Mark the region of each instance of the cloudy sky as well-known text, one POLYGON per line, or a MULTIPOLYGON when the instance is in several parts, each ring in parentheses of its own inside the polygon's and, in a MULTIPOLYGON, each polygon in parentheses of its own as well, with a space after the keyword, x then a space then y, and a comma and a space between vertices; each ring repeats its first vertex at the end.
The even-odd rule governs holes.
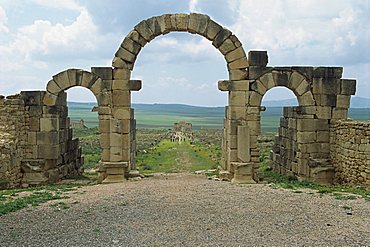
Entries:
MULTIPOLYGON (((54 74, 69 68, 78 68, 89 70, 93 66, 111 66, 111 61, 122 40, 131 29, 143 19, 166 13, 182 13, 199 12, 207 14, 215 21, 230 29, 242 42, 245 50, 260 49, 269 51, 269 66, 299 65, 328 66, 343 66, 345 78, 357 78, 358 84, 356 96, 370 98, 370 0, 184 0, 14 0, 0 0, 0 95, 14 94, 22 90, 44 90, 46 84, 54 74)), ((195 105, 226 105, 227 94, 217 90, 217 81, 228 78, 226 65, 222 55, 206 39, 187 33, 171 33, 164 36, 158 37, 147 45, 140 53, 133 71, 133 79, 142 79, 144 88, 139 92, 133 93, 133 101, 147 103, 183 103, 195 105)), ((86 88, 68 89, 68 96, 70 101, 95 101, 94 96, 86 88)), ((287 90, 272 89, 264 98, 269 100, 291 98, 292 94, 287 90)))

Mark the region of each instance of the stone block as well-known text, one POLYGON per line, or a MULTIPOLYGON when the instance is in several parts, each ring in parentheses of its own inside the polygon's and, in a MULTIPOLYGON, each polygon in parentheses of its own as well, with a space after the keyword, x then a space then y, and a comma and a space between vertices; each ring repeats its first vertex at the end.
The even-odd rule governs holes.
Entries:
POLYGON ((50 131, 44 132, 46 131, 40 131, 42 132, 37 132, 37 144, 39 145, 44 144, 55 145, 59 144, 59 133, 56 131, 50 131))
POLYGON ((337 95, 336 107, 339 108, 343 108, 345 109, 350 107, 350 100, 351 96, 349 95, 337 95))
POLYGON ((94 94, 95 95, 99 95, 102 91, 103 87, 103 83, 102 79, 98 78, 90 88, 90 89, 94 94))
POLYGON ((162 34, 166 34, 175 29, 172 27, 171 16, 170 14, 165 14, 158 17, 157 16, 157 21, 160 28, 162 34))
POLYGON ((40 130, 43 131, 55 131, 59 130, 59 118, 40 118, 40 130))
POLYGON ((338 79, 342 77, 343 69, 342 67, 316 67, 314 68, 313 69, 313 77, 316 78, 336 78, 338 79))
POLYGON ((110 131, 110 121, 112 120, 106 120, 102 119, 100 120, 99 121, 99 132, 102 133, 109 133, 110 131))
POLYGON ((80 84, 81 86, 86 88, 90 88, 93 83, 98 79, 98 76, 95 74, 87 72, 84 72, 82 75, 81 84, 80 84))
POLYGON ((230 91, 229 94, 229 98, 228 96, 229 102, 229 106, 240 106, 245 107, 246 105, 246 92, 244 91, 230 91))
POLYGON ((241 80, 237 81, 221 80, 223 81, 218 81, 218 86, 219 90, 224 91, 248 91, 249 89, 249 80, 241 80))
POLYGON ((249 65, 248 61, 246 57, 243 57, 227 64, 228 70, 239 69, 243 69, 248 67, 249 65))
MULTIPOLYGON (((225 55, 230 52, 236 49, 237 48, 231 39, 232 38, 227 38, 219 47, 219 51, 224 55, 225 55)), ((217 38, 219 36, 218 34, 217 38)))
POLYGON ((144 47, 145 46, 147 42, 136 30, 133 30, 126 36, 135 42, 139 44, 140 44, 141 47, 144 47))
POLYGON ((266 66, 268 63, 268 58, 267 51, 249 51, 248 54, 248 59, 250 66, 266 67, 266 66))
POLYGON ((237 133, 237 141, 238 159, 242 162, 249 162, 251 157, 250 152, 250 135, 249 128, 246 126, 238 126, 237 133))
POLYGON ((133 28, 141 35, 147 42, 149 42, 156 37, 155 36, 152 31, 149 27, 147 22, 145 21, 147 20, 144 20, 142 21, 133 28))
POLYGON ((234 168, 234 176, 231 182, 233 183, 242 184, 252 184, 256 183, 253 179, 253 163, 246 163, 232 162, 232 164, 231 164, 234 168))
POLYGON ((249 131, 251 135, 256 135, 256 136, 260 135, 261 131, 261 125, 260 121, 258 121, 248 120, 247 123, 248 128, 249 126, 249 131))
POLYGON ((348 109, 337 108, 333 108, 332 113, 332 119, 347 119, 348 117, 348 109))
POLYGON ((248 78, 248 71, 245 69, 237 69, 233 70, 229 70, 229 80, 235 81, 244 80, 248 78))
POLYGON ((110 144, 111 146, 120 147, 122 148, 123 142, 122 138, 122 134, 116 133, 110 133, 110 144))
POLYGON ((297 134, 297 143, 307 144, 308 143, 315 143, 317 138, 317 135, 315 131, 307 132, 298 131, 297 134))
POLYGON ((57 95, 62 91, 63 91, 54 80, 50 80, 47 84, 47 88, 46 89, 48 92, 52 94, 57 95))
POLYGON ((130 80, 129 83, 131 92, 132 91, 139 91, 142 87, 142 81, 140 80, 130 80))
POLYGON ((71 87, 71 85, 69 79, 68 73, 67 71, 63 71, 53 76, 53 79, 62 90, 65 90, 71 87))
POLYGON ((36 145, 37 141, 36 143, 36 133, 38 132, 28 132, 27 135, 27 143, 30 145, 36 145))
POLYGON ((113 110, 113 115, 115 119, 123 120, 126 119, 131 119, 131 109, 128 107, 115 107, 113 110))
POLYGON ((263 75, 258 79, 263 85, 266 89, 267 90, 272 88, 276 86, 275 81, 273 77, 272 73, 267 73, 263 75))
POLYGON ((283 86, 287 87, 289 83, 289 79, 291 74, 291 72, 287 71, 273 70, 272 73, 275 83, 276 86, 283 86))
MULTIPOLYGON (((252 66, 249 64, 250 66, 248 68, 249 75, 249 79, 251 80, 260 79, 258 78, 265 74, 272 71, 272 68, 270 67, 262 67, 252 66)), ((275 85, 275 82, 274 83, 275 85)))
POLYGON ((118 57, 114 57, 112 62, 112 66, 115 68, 123 68, 133 70, 134 64, 129 62, 125 61, 122 59, 118 57))
POLYGON ((258 108, 261 104, 262 98, 263 96, 256 92, 249 92, 249 99, 247 103, 250 106, 258 106, 258 108))
POLYGON ((263 83, 258 80, 257 79, 254 83, 250 84, 250 91, 254 91, 260 94, 260 95, 264 95, 265 94, 267 90, 263 83))
MULTIPOLYGON (((152 17, 148 19, 147 18, 146 22, 152 33, 154 37, 153 38, 158 36, 163 33, 161 33, 161 29, 158 22, 156 17, 152 17)), ((137 54, 139 53, 134 53, 137 54)))
POLYGON ((91 69, 92 73, 100 77, 101 79, 106 80, 112 80, 113 78, 113 69, 110 67, 91 67, 91 69))
POLYGON ((217 23, 212 20, 209 20, 207 30, 205 34, 205 37, 209 40, 213 41, 219 32, 221 32, 222 29, 223 31, 223 27, 217 23))
POLYGON ((44 96, 43 101, 44 104, 50 106, 55 105, 57 103, 58 97, 58 96, 48 93, 47 92, 44 96))
POLYGON ((202 14, 195 13, 191 13, 189 16, 189 18, 188 31, 191 33, 195 33, 205 36, 206 34, 208 23, 210 19, 209 16, 202 14))
POLYGON ((60 155, 60 147, 59 145, 41 144, 43 145, 38 145, 38 156, 39 158, 50 159, 58 159, 60 155))
MULTIPOLYGON (((104 90, 100 93, 96 95, 96 97, 99 107, 105 107, 112 106, 112 96, 111 91, 108 92, 104 90)), ((103 109, 105 108, 101 108, 103 109)))
POLYGON ((189 20, 189 15, 187 14, 176 14, 172 16, 175 16, 176 26, 177 31, 187 31, 189 20))
POLYGON ((298 101, 300 106, 315 106, 316 104, 316 103, 312 94, 309 90, 308 92, 307 92, 302 95, 297 97, 298 101))
POLYGON ((328 106, 316 106, 317 110, 316 114, 318 119, 331 119, 332 115, 332 107, 328 106))
POLYGON ((113 93, 113 106, 115 107, 122 106, 126 107, 130 107, 131 103, 131 95, 130 91, 118 90, 114 90, 113 93))
POLYGON ((341 89, 340 94, 347 95, 355 95, 356 91, 356 80, 346 79, 341 79, 340 81, 341 89))
POLYGON ((246 57, 246 55, 242 46, 235 49, 227 54, 226 54, 225 58, 228 63, 230 63, 236 60, 246 57))
POLYGON ((306 80, 302 80, 299 84, 298 87, 293 88, 293 90, 296 94, 301 95, 302 95, 307 92, 311 90, 311 86, 306 80))
POLYGON ((317 131, 317 142, 322 143, 328 143, 330 139, 330 132, 328 131, 317 131))
POLYGON ((232 33, 227 29, 223 28, 216 36, 211 44, 220 50, 223 55, 225 55, 236 48, 231 39, 227 39, 231 36, 232 33))
POLYGON ((142 47, 141 45, 130 38, 128 37, 126 37, 121 44, 121 48, 122 47, 128 51, 136 56, 138 55, 142 47))
POLYGON ((229 106, 227 112, 228 114, 227 118, 230 119, 236 120, 245 119, 246 115, 246 107, 236 106, 229 106))
POLYGON ((306 81, 306 77, 301 74, 297 72, 292 72, 291 77, 290 75, 288 86, 289 84, 290 88, 298 88, 302 81, 306 81))
POLYGON ((113 70, 113 80, 126 80, 128 81, 130 79, 131 75, 131 71, 128 69, 116 68, 114 69, 113 70))
POLYGON ((110 148, 111 144, 110 146, 110 134, 108 133, 101 133, 99 136, 99 140, 101 148, 110 148))
POLYGON ((67 71, 71 87, 72 86, 80 86, 82 81, 83 74, 83 70, 77 69, 68 69, 67 71))
POLYGON ((134 63, 136 59, 136 55, 125 49, 126 48, 119 47, 118 51, 115 54, 116 57, 119 57, 125 61, 129 62, 130 63, 134 63))

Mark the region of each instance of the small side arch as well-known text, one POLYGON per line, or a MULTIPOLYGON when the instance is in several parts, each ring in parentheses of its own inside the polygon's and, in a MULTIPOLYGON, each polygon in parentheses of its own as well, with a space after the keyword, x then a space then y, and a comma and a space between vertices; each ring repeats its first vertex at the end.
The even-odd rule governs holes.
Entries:
POLYGON ((294 93, 297 98, 298 102, 300 106, 315 106, 316 104, 311 90, 312 84, 305 75, 297 71, 289 69, 281 69, 275 68, 263 74, 255 80, 250 83, 250 93, 249 104, 252 106, 260 106, 264 95, 270 89, 278 86, 282 86, 288 88, 294 93))
POLYGON ((46 93, 43 100, 44 104, 50 106, 55 105, 59 94, 64 91, 76 86, 84 87, 90 90, 96 96, 99 106, 102 105, 101 98, 102 100, 102 94, 106 92, 109 87, 103 83, 102 79, 98 76, 90 72, 79 69, 68 69, 57 74, 53 76, 53 79, 48 82, 46 86, 46 93))

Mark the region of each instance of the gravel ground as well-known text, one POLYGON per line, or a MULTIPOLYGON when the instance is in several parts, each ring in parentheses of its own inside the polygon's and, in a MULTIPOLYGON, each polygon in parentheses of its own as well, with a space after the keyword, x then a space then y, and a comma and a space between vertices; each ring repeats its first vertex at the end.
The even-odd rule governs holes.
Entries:
POLYGON ((294 193, 288 190, 274 189, 266 185, 236 185, 226 182, 211 181, 199 176, 188 174, 173 174, 171 175, 159 175, 136 182, 118 184, 85 186, 70 194, 71 198, 63 201, 71 208, 60 209, 50 206, 54 201, 35 208, 26 209, 0 217, 0 246, 370 246, 370 203, 361 199, 342 201, 328 195, 320 197, 319 193, 294 193))

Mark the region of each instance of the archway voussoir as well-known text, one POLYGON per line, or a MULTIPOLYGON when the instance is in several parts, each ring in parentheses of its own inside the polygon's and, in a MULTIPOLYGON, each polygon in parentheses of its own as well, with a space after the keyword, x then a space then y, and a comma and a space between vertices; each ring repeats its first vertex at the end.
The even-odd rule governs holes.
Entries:
POLYGON ((47 83, 46 91, 52 94, 57 95, 62 91, 63 91, 57 84, 53 79, 51 80, 47 83))
POLYGON ((70 69, 67 71, 71 87, 72 86, 80 86, 82 82, 82 70, 78 69, 70 69))
POLYGON ((130 63, 134 63, 136 59, 136 55, 130 52, 124 48, 122 47, 120 47, 116 53, 115 55, 116 57, 120 57, 121 59, 130 63))
POLYGON ((230 63, 241 58, 246 57, 246 55, 244 51, 243 47, 238 47, 238 48, 232 51, 227 54, 226 54, 225 58, 228 63, 230 63))
POLYGON ((239 80, 244 80, 248 78, 248 71, 245 69, 231 69, 233 70, 229 70, 229 79, 232 80, 238 81, 239 80))
POLYGON ((165 14, 157 17, 156 16, 158 24, 160 28, 161 34, 166 34, 170 32, 172 28, 171 19, 171 15, 169 14, 165 14))
POLYGON ((248 61, 246 57, 242 57, 242 58, 236 60, 232 62, 228 63, 228 70, 239 69, 244 69, 248 67, 249 65, 248 61))
POLYGON ((210 17, 206 15, 202 14, 195 13, 191 13, 189 16, 189 18, 188 31, 192 33, 196 33, 201 35, 204 36, 206 35, 207 28, 210 17))
POLYGON ((96 96, 101 93, 102 89, 102 79, 100 78, 98 78, 89 88, 94 94, 96 96))
POLYGON ((147 22, 145 21, 147 20, 144 20, 142 21, 134 27, 135 30, 148 42, 149 42, 155 37, 152 31, 149 27, 147 22))
POLYGON ((305 79, 301 81, 298 87, 294 88, 291 89, 294 91, 295 91, 296 95, 302 95, 309 91, 310 91, 311 87, 309 83, 308 83, 305 79))
POLYGON ((138 55, 142 47, 141 45, 130 38, 128 37, 126 37, 121 44, 121 48, 122 47, 128 51, 136 56, 138 55))
POLYGON ((147 43, 147 42, 136 30, 132 30, 127 36, 127 37, 141 45, 143 48, 147 43))
POLYGON ((159 25, 156 17, 152 17, 146 20, 147 24, 150 29, 152 33, 152 35, 151 39, 155 38, 155 37, 160 35, 161 33, 161 29, 159 25))
POLYGON ((92 85, 99 77, 96 75, 95 75, 92 73, 85 71, 83 71, 82 74, 81 84, 80 84, 81 86, 89 89, 92 85))
POLYGON ((316 104, 315 100, 314 99, 313 95, 311 91, 309 91, 307 92, 302 95, 297 97, 298 102, 300 106, 315 106, 316 104))
POLYGON ((175 14, 172 16, 175 16, 176 26, 177 31, 187 31, 188 29, 189 19, 189 15, 187 14, 175 14))
MULTIPOLYGON (((220 48, 220 47, 224 42, 224 41, 232 35, 231 31, 230 31, 227 29, 223 28, 217 35, 214 39, 212 43, 212 45, 216 47, 216 48, 220 48)), ((234 46, 232 41, 230 39, 230 43, 234 46)))
POLYGON ((209 20, 206 33, 205 32, 205 36, 208 40, 213 41, 217 35, 217 34, 223 30, 223 27, 217 23, 212 20, 209 20))
POLYGON ((62 90, 65 90, 71 87, 71 84, 69 80, 68 71, 63 71, 53 76, 53 79, 62 90))
POLYGON ((277 86, 274 79, 272 75, 272 73, 267 73, 263 75, 258 79, 263 83, 263 84, 266 88, 268 90, 272 88, 277 86))
POLYGON ((227 38, 218 48, 220 52, 224 55, 225 55, 230 52, 236 49, 237 48, 234 43, 230 38, 227 38))

